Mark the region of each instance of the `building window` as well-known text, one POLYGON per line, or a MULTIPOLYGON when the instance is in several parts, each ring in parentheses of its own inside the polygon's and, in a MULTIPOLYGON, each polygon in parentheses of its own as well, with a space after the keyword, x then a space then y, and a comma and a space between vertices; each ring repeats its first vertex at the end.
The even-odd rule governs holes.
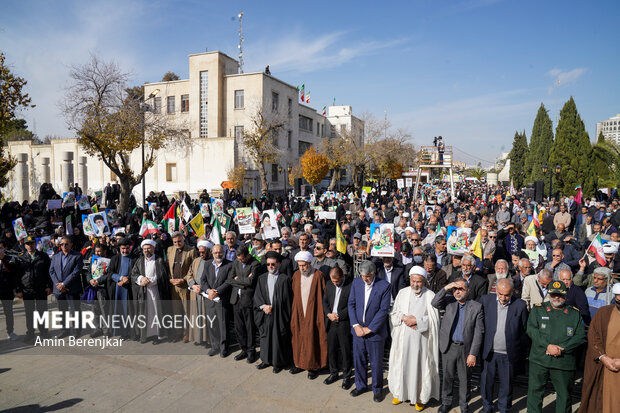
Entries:
POLYGON ((290 98, 288 98, 288 116, 289 118, 292 117, 292 99, 290 98))
POLYGON ((278 182, 278 165, 276 164, 272 164, 272 181, 274 182, 278 182))
POLYGON ((201 71, 200 74, 200 137, 203 138, 208 136, 208 102, 207 98, 208 94, 208 71, 201 71))
POLYGON ((325 125, 323 124, 321 124, 321 136, 324 137, 325 135, 325 125))
POLYGON ((307 131, 312 132, 313 124, 313 123, 312 119, 302 115, 300 115, 299 118, 299 128, 304 130, 307 131))
POLYGON ((167 113, 170 114, 174 114, 175 110, 175 96, 168 96, 167 99, 167 113))
POLYGON ((189 110, 189 95, 185 94, 187 95, 181 95, 181 112, 188 112, 189 110))
POLYGON ((161 112, 161 97, 155 97, 154 100, 153 113, 158 114, 162 113, 161 112))
POLYGON ((176 182, 177 180, 177 168, 176 163, 167 163, 166 166, 166 181, 169 182, 176 182))
POLYGON ((333 138, 335 137, 336 133, 336 129, 334 125, 330 125, 330 137, 333 138))
POLYGON ((242 140, 244 128, 243 126, 235 126, 235 139, 238 141, 242 140))
POLYGON ((279 94, 275 92, 272 92, 272 111, 277 112, 279 108, 279 94))
POLYGON ((234 95, 235 93, 235 104, 234 108, 237 109, 243 109, 244 107, 244 90, 235 90, 234 95))
POLYGON ((312 145, 311 143, 302 141, 299 141, 298 148, 298 155, 301 157, 312 145))
POLYGON ((289 130, 287 134, 287 148, 290 149, 292 148, 292 131, 289 130))
POLYGON ((316 132, 317 136, 321 136, 319 135, 320 133, 320 126, 318 120, 316 123, 316 132))

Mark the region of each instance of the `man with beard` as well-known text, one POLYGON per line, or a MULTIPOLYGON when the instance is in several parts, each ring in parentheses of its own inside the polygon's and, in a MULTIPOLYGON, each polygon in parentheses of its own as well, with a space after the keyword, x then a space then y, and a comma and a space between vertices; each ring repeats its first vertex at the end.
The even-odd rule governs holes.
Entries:
MULTIPOLYGON (((112 297, 112 314, 125 319, 131 315, 135 314, 135 310, 134 306, 135 302, 132 298, 132 284, 130 278, 130 273, 135 263, 136 259, 131 257, 131 242, 128 238, 124 238, 117 242, 120 253, 112 257, 110 263, 108 270, 112 281, 108 296, 112 297)), ((136 337, 135 332, 127 325, 121 323, 118 327, 114 325, 112 333, 113 336, 119 335, 125 339, 131 336, 136 337)))
POLYGON ((283 257, 275 251, 268 251, 265 255, 265 264, 268 271, 259 276, 254 297, 254 318, 259 331, 260 339, 260 355, 261 363, 256 367, 261 370, 273 365, 273 372, 277 374, 283 369, 289 367, 293 361, 293 357, 291 345, 291 331, 290 327, 291 315, 291 309, 293 298, 291 278, 286 274, 279 273, 283 257))
POLYGON ((488 290, 488 280, 475 272, 475 258, 470 255, 464 255, 461 264, 461 271, 453 275, 447 282, 453 282, 463 278, 467 283, 469 292, 468 296, 470 300, 478 301, 479 302, 481 298, 488 290))
POLYGON ((447 276, 444 270, 437 268, 437 263, 435 255, 429 255, 424 257, 423 264, 425 271, 427 272, 426 287, 430 290, 435 294, 447 284, 447 276))
POLYGON ((323 301, 323 295, 325 287, 325 280, 322 272, 312 268, 311 263, 313 258, 309 251, 301 251, 295 255, 295 260, 299 269, 294 274, 292 280, 293 297, 291 319, 292 342, 294 365, 290 372, 295 375, 303 370, 308 370, 308 378, 312 380, 319 376, 317 371, 327 366, 327 336, 324 324, 323 301))
POLYGON ((512 277, 514 289, 514 296, 521 299, 523 288, 523 284, 527 276, 529 276, 532 270, 532 265, 530 261, 526 258, 521 258, 518 262, 516 274, 512 277))
POLYGON ((163 259, 155 256, 155 241, 148 239, 142 241, 141 246, 143 253, 143 257, 137 260, 131 271, 131 281, 139 286, 135 299, 137 302, 137 314, 144 319, 145 323, 140 330, 140 339, 141 343, 145 343, 149 337, 153 337, 152 341, 154 345, 159 344, 166 334, 165 328, 161 327, 165 315, 168 314, 168 306, 166 300, 170 299, 169 284, 170 276, 168 272, 168 268, 163 259))
POLYGON ((548 293, 550 301, 537 304, 532 308, 527 325, 527 333, 532 340, 532 344, 529 357, 529 373, 527 403, 527 411, 533 413, 541 412, 545 387, 548 379, 550 378, 556 392, 556 412, 571 412, 571 402, 570 396, 576 367, 576 351, 586 340, 585 328, 581 317, 577 308, 565 306, 566 286, 562 281, 552 281, 549 286, 548 293))
MULTIPOLYGON (((170 235, 174 246, 169 247, 167 251, 167 257, 169 266, 170 280, 170 292, 172 303, 173 314, 177 316, 189 315, 189 301, 190 295, 185 277, 186 277, 192 263, 196 257, 196 249, 185 244, 185 239, 182 233, 178 232, 174 232, 170 235)), ((189 341, 189 326, 185 325, 183 328, 175 329, 172 341, 175 342, 182 339, 185 344, 189 341)))
POLYGON ((495 263, 495 274, 488 274, 488 284, 489 282, 488 294, 496 294, 496 283, 501 279, 505 279, 508 275, 508 261, 501 259, 495 263))
POLYGON ((530 311, 535 305, 548 300, 548 289, 553 280, 553 272, 548 269, 543 269, 537 274, 532 274, 527 277, 523 283, 522 295, 521 297, 526 303, 530 311))

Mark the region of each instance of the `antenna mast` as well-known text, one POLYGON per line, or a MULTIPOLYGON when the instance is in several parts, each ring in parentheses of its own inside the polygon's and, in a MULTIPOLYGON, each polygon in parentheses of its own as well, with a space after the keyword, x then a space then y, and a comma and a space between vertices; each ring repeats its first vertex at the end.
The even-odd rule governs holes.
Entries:
POLYGON ((243 72, 243 55, 242 46, 244 39, 242 32, 242 25, 243 11, 242 11, 238 14, 239 24, 239 31, 238 29, 239 37, 239 42, 238 47, 239 51, 238 55, 239 65, 239 73, 242 74, 243 72))

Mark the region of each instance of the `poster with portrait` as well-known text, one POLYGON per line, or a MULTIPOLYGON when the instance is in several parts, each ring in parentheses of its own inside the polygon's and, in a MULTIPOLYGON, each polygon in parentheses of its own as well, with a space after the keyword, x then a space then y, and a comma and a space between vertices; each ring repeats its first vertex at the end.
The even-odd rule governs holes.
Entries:
POLYGON ((239 230, 239 234, 255 234, 255 229, 252 208, 248 207, 242 208, 237 208, 236 212, 237 218, 237 223, 239 230))
POLYGON ((45 253, 49 256, 51 257, 54 253, 54 244, 51 238, 51 236, 46 236, 42 237, 36 238, 36 248, 37 250, 45 253))
POLYGON ((147 202, 147 205, 148 211, 153 213, 155 212, 157 207, 157 203, 155 202, 147 202))
POLYGON ((224 202, 223 200, 218 198, 219 199, 212 198, 211 203, 211 208, 214 215, 220 215, 224 213, 224 202))
POLYGON ((95 231, 93 226, 89 218, 89 215, 82 215, 82 227, 84 235, 88 236, 93 235, 91 236, 95 236, 95 231))
POLYGON ((47 200, 47 209, 50 210, 58 209, 62 208, 62 200, 60 199, 49 199, 51 200, 47 200))
POLYGON ((75 197, 75 193, 70 191, 68 192, 63 192, 62 200, 64 207, 70 207, 75 205, 76 198, 75 197))
POLYGON ((87 195, 82 195, 79 197, 78 204, 78 208, 81 210, 87 210, 91 208, 91 206, 87 195))
POLYGON ((98 255, 93 255, 91 259, 91 273, 92 279, 97 280, 104 276, 107 272, 111 259, 97 256, 98 255))
POLYGON ((372 223, 370 228, 371 230, 371 237, 370 241, 371 245, 371 256, 386 257, 393 257, 395 253, 394 240, 394 224, 380 223, 382 224, 372 223))
POLYGON ((224 234, 229 230, 232 220, 231 216, 226 214, 222 214, 219 218, 221 229, 223 234, 224 234))
POLYGON ((413 182, 412 178, 408 177, 409 178, 405 178, 405 185, 407 188, 411 188, 413 186, 413 182))
POLYGON ((210 213, 209 209, 210 205, 209 203, 200 203, 200 212, 204 220, 205 219, 210 217, 210 213))
POLYGON ((19 241, 26 238, 28 236, 27 233, 25 226, 21 217, 16 219, 12 222, 15 235, 17 240, 19 241))
POLYGON ((447 253, 455 255, 462 255, 470 249, 471 243, 474 239, 470 239, 471 235, 471 228, 465 228, 450 226, 448 226, 446 235, 447 239, 447 253))
POLYGON ((110 235, 110 231, 106 212, 100 212, 98 213, 89 214, 88 217, 92 226, 93 231, 95 236, 99 237, 103 235, 110 235))
POLYGON ((396 180, 397 182, 397 188, 400 189, 404 189, 405 186, 404 179, 400 178, 396 180))
POLYGON ((277 223, 277 217, 274 209, 270 209, 262 212, 261 217, 261 227, 263 232, 264 239, 280 238, 280 232, 277 223))
POLYGON ((118 222, 120 218, 118 211, 115 209, 106 209, 105 212, 106 212, 107 220, 108 221, 113 224, 119 223, 118 222))
POLYGON ((103 196, 103 191, 96 191, 94 192, 95 196, 96 202, 97 205, 101 205, 101 203, 103 196))

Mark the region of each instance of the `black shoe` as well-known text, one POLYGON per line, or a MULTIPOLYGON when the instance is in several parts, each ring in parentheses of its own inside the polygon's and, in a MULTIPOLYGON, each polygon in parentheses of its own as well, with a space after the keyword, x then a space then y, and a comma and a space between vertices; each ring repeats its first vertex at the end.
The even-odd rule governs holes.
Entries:
POLYGON ((221 358, 225 358, 230 354, 228 350, 226 349, 224 349, 220 351, 220 356, 221 358))
POLYGON ((290 369, 290 373, 294 375, 299 373, 303 371, 301 368, 295 366, 290 369))
POLYGON ((346 390, 349 390, 351 386, 352 386, 354 382, 353 378, 350 377, 348 378, 343 379, 342 388, 346 390))
POLYGON ((152 343, 153 345, 157 345, 161 343, 164 340, 160 338, 155 337, 157 338, 153 338, 152 343))
POLYGON ((324 381, 323 383, 327 385, 328 385, 332 384, 337 381, 338 377, 338 374, 330 374, 324 381))
POLYGON ((200 342, 194 342, 194 344, 193 342, 194 346, 204 346, 204 343, 200 342))
POLYGON ((368 391, 368 388, 364 388, 359 390, 356 388, 352 390, 351 390, 350 394, 352 397, 356 397, 368 391))
POLYGON ((61 333, 56 334, 54 338, 59 339, 61 339, 69 336, 70 334, 71 336, 70 332, 65 330, 66 331, 59 332, 61 333))
POLYGON ((103 335, 103 332, 100 330, 95 330, 94 332, 90 334, 91 339, 92 338, 95 338, 103 335))
POLYGON ((308 379, 312 380, 316 379, 319 375, 317 371, 313 370, 309 370, 308 373, 308 379))
POLYGON ((208 355, 212 357, 218 354, 219 352, 219 351, 215 349, 211 349, 208 353, 208 355))
POLYGON ((266 368, 270 366, 268 363, 262 362, 260 364, 255 367, 260 370, 261 370, 266 368))
POLYGON ((239 361, 244 359, 247 358, 247 353, 243 351, 242 351, 234 357, 235 362, 236 361, 239 361))
POLYGON ((448 413, 450 411, 450 407, 442 404, 439 408, 438 411, 438 413, 448 413))
POLYGON ((383 401, 383 397, 382 393, 378 393, 373 395, 373 401, 378 403, 382 401, 383 401))
POLYGON ((140 344, 145 344, 147 341, 147 339, 141 339, 139 340, 140 344))
POLYGON ((252 364, 256 362, 258 360, 258 356, 257 356, 256 352, 249 352, 246 360, 248 364, 252 364))
POLYGON ((277 374, 282 371, 282 368, 274 367, 273 368, 273 373, 276 374, 277 374))

